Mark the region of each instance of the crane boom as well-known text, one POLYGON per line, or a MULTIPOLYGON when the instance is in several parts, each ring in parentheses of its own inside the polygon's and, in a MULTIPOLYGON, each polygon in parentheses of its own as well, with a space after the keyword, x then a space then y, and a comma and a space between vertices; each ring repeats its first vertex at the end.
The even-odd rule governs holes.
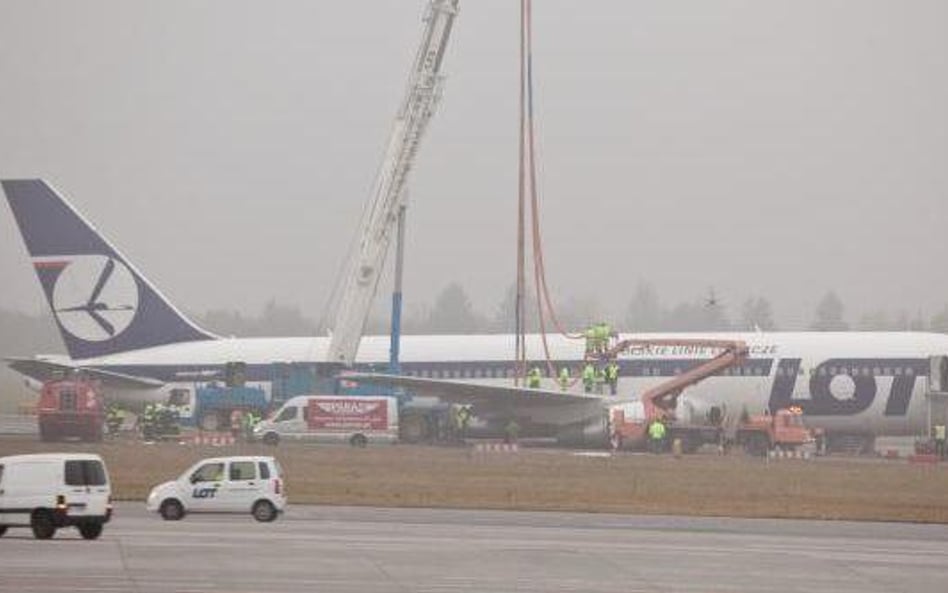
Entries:
POLYGON ((364 213, 355 245, 336 293, 338 298, 327 361, 350 366, 354 361, 367 317, 375 295, 392 236, 396 228, 399 211, 405 204, 405 186, 422 138, 440 97, 443 79, 440 70, 460 0, 430 0, 426 13, 424 33, 409 79, 405 97, 396 117, 369 204, 364 213))

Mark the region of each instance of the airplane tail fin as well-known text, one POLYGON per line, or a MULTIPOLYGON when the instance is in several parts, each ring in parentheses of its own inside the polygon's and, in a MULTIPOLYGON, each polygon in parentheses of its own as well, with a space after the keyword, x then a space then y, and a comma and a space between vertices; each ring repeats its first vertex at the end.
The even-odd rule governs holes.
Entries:
POLYGON ((167 344, 217 338, 193 323, 171 304, 87 221, 43 180, 1 180, 2 185, 40 282, 71 358, 83 359, 167 344))

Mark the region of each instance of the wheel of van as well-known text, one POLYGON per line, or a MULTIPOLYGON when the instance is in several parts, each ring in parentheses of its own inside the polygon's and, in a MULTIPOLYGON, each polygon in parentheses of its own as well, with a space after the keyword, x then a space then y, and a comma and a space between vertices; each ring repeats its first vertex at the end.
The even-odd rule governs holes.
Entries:
POLYGON ((180 502, 174 499, 167 499, 160 505, 159 512, 163 519, 170 521, 176 521, 182 519, 184 516, 184 509, 180 502))
POLYGON ((349 441, 351 446, 359 448, 364 448, 368 445, 368 441, 365 435, 360 433, 352 435, 349 441))
POLYGON ((34 537, 37 539, 43 540, 52 538, 57 530, 52 516, 48 511, 42 510, 37 510, 32 515, 30 524, 34 537))
POLYGON ((252 514, 255 519, 260 522, 270 522, 275 520, 277 516, 277 511, 273 504, 266 500, 259 500, 252 506, 252 514))
POLYGON ((78 529, 83 539, 90 540, 95 540, 100 536, 103 530, 103 524, 96 522, 94 523, 83 523, 78 525, 78 529))
POLYGON ((268 432, 263 435, 262 442, 265 444, 271 446, 275 446, 279 444, 280 439, 278 434, 274 432, 268 432))

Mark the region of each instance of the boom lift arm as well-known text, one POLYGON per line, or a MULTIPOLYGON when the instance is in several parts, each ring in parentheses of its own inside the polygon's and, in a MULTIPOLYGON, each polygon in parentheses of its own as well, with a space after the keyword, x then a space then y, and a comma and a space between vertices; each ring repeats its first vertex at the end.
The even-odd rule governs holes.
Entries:
POLYGON ((749 349, 745 342, 738 340, 666 339, 627 339, 619 342, 605 353, 604 357, 613 359, 621 352, 631 348, 646 348, 660 346, 680 346, 717 349, 722 350, 716 356, 684 372, 645 391, 640 398, 644 406, 646 419, 670 419, 674 412, 678 397, 684 389, 718 373, 725 369, 738 364, 747 357, 749 349))
POLYGON ((363 216, 356 244, 338 288, 334 323, 327 361, 351 366, 357 353, 362 334, 401 209, 405 204, 405 186, 422 138, 439 100, 443 81, 440 70, 460 0, 430 0, 425 19, 426 24, 420 47, 411 72, 405 97, 396 118, 370 201, 363 216))

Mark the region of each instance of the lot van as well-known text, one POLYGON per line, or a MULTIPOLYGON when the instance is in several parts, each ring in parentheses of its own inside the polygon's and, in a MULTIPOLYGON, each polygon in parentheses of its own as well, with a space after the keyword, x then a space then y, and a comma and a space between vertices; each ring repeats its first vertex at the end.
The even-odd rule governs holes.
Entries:
POLYGON ((288 400, 267 419, 259 423, 254 430, 254 437, 274 446, 284 439, 329 442, 347 442, 353 446, 362 447, 370 443, 392 443, 397 440, 399 432, 397 399, 393 397, 377 396, 331 396, 310 395, 294 397, 288 400))
POLYGON ((11 527, 31 527, 35 539, 51 539, 59 528, 73 526, 77 527, 82 537, 89 540, 98 538, 112 514, 111 491, 107 469, 101 457, 91 454, 61 454, 53 453, 0 457, 0 537, 11 527))
POLYGON ((187 513, 250 513, 257 520, 263 522, 273 521, 284 510, 286 503, 286 489, 282 469, 274 457, 234 456, 203 459, 189 468, 174 480, 158 485, 152 489, 147 499, 146 506, 149 511, 157 512, 167 521, 181 520, 187 513))

